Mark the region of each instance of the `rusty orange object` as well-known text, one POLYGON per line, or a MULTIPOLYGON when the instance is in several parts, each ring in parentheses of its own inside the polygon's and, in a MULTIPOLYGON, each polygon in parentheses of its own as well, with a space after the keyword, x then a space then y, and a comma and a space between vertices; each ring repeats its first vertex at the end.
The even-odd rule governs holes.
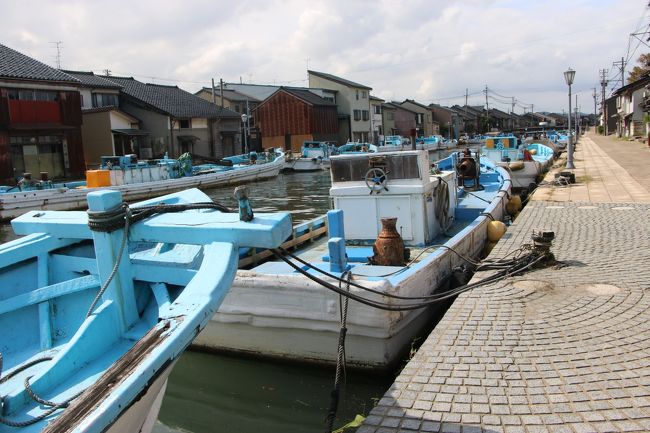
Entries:
POLYGON ((371 263, 378 265, 389 266, 402 266, 405 262, 405 252, 404 243, 396 227, 397 218, 388 217, 390 218, 381 218, 382 228, 373 246, 373 251, 374 255, 370 258, 371 263))

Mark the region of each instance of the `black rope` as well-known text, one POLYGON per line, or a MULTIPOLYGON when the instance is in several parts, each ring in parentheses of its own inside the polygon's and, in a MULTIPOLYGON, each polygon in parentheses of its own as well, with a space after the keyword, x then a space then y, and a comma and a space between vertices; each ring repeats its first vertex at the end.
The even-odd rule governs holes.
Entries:
MULTIPOLYGON (((346 363, 345 350, 345 340, 347 332, 347 318, 349 297, 340 295, 339 298, 340 318, 341 324, 337 348, 337 360, 334 387, 331 392, 331 397, 330 406, 326 418, 327 428, 326 432, 329 433, 332 431, 334 422, 338 408, 340 394, 341 374, 345 375, 345 367, 346 363)), ((350 284, 351 276, 349 271, 345 271, 342 276, 342 280, 346 280, 346 291, 350 293, 350 284)), ((339 289, 343 290, 341 286, 344 281, 339 281, 339 289)))
MULTIPOLYGON (((273 248, 272 252, 280 259, 284 261, 295 270, 323 287, 366 305, 383 310, 390 311, 406 311, 424 308, 458 295, 474 288, 486 285, 518 274, 541 262, 547 258, 547 254, 540 254, 532 252, 518 261, 516 265, 499 271, 477 282, 457 287, 458 288, 436 295, 431 295, 431 297, 415 304, 409 304, 393 305, 385 302, 375 301, 353 293, 348 293, 340 289, 336 286, 311 274, 285 257, 277 250, 273 248)), ((379 293, 384 296, 387 294, 379 293)))
POLYGON ((127 209, 130 210, 130 224, 135 223, 149 217, 157 214, 181 212, 191 210, 211 209, 226 213, 231 213, 234 211, 220 203, 208 202, 200 202, 198 203, 176 204, 167 204, 163 203, 154 205, 130 207, 126 203, 122 203, 114 208, 104 211, 88 211, 88 224, 91 230, 103 232, 111 232, 124 227, 126 223, 127 209))

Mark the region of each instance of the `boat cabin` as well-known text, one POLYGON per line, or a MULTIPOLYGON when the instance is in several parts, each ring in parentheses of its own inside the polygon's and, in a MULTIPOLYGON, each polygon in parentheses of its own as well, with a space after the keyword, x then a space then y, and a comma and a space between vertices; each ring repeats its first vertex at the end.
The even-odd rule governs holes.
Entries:
POLYGON ((381 231, 381 218, 391 217, 398 218, 396 227, 407 246, 422 246, 431 242, 442 231, 439 219, 441 206, 446 208, 445 218, 454 213, 455 203, 456 175, 454 171, 445 171, 439 174, 430 174, 430 163, 427 150, 385 152, 380 154, 354 154, 338 155, 331 158, 331 175, 332 185, 330 192, 334 208, 343 210, 346 241, 360 243, 373 243, 381 231))

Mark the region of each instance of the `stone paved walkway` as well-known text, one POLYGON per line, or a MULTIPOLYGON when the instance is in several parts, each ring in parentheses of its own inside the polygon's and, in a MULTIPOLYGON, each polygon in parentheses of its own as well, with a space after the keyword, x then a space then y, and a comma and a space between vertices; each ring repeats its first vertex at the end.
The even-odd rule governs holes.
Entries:
MULTIPOLYGON (((576 183, 568 187, 563 187, 548 185, 539 187, 533 196, 533 200, 564 201, 617 202, 639 202, 650 203, 650 149, 637 142, 628 142, 591 134, 581 137, 574 156, 576 183), (617 155, 619 163, 610 157, 609 153, 617 155), (627 161, 622 159, 617 154, 624 155, 627 161)), ((565 170, 566 153, 554 166, 554 170, 549 171, 542 184, 550 184, 555 178, 555 173, 565 170)))
MULTIPOLYGON (((539 270, 460 295, 369 416, 357 433, 435 432, 650 432, 650 252, 650 203, 603 203, 575 201, 565 197, 560 201, 533 200, 522 212, 492 253, 490 257, 502 257, 528 241, 533 228, 547 228, 557 233, 553 248, 557 259, 569 266, 539 270)), ((582 160, 576 166, 596 167, 595 162, 582 160)), ((604 158, 596 151, 585 159, 604 158)), ((579 146, 585 151, 592 145, 583 143, 579 146)))

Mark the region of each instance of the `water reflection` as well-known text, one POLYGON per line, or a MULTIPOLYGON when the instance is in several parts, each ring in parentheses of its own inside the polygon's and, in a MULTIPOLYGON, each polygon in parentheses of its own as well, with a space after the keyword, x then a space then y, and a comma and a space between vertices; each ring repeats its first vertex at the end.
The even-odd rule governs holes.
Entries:
MULTIPOLYGON (((185 352, 172 372, 155 432, 188 431, 195 433, 232 432, 272 432, 295 433, 322 432, 325 428, 324 420, 330 403, 329 398, 333 383, 334 367, 309 367, 259 361, 192 352, 185 352)), ((341 395, 338 416, 334 426, 340 426, 352 420, 356 414, 367 414, 391 383, 392 377, 382 377, 372 376, 355 371, 349 374, 347 383, 341 395)))

